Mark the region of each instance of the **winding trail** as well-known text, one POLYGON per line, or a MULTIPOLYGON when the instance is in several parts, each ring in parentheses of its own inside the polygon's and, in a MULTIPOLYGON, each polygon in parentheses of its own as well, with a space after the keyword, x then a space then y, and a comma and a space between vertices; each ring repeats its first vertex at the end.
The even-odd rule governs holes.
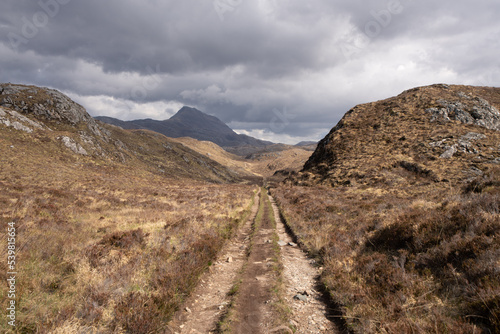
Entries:
POLYGON ((301 249, 293 243, 280 217, 279 211, 274 200, 267 192, 258 191, 249 218, 240 228, 233 240, 226 245, 219 258, 201 278, 200 283, 169 325, 167 333, 175 334, 217 333, 219 322, 229 314, 231 318, 227 325, 231 333, 254 333, 258 334, 277 333, 293 333, 291 328, 295 328, 295 333, 341 333, 333 322, 328 319, 328 308, 323 302, 321 293, 315 289, 320 271, 301 249), (283 268, 281 274, 285 285, 284 300, 291 312, 290 321, 286 326, 277 322, 275 311, 272 306, 277 297, 272 291, 280 273, 276 269, 276 256, 280 257, 283 268), (272 240, 278 235, 281 246, 277 251, 272 240), (236 296, 229 296, 236 283, 238 287, 236 296), (301 300, 296 299, 297 295, 306 296, 301 300), (268 196, 271 206, 266 201, 268 196))

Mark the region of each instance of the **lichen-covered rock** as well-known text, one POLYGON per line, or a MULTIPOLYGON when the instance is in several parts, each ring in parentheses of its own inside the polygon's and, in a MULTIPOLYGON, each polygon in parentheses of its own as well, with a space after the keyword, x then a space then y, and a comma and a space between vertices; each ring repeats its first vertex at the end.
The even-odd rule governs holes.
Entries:
POLYGON ((15 129, 21 131, 27 132, 28 133, 32 133, 33 131, 34 130, 16 121, 12 123, 11 122, 11 126, 15 129))
POLYGON ((455 120, 465 124, 471 124, 483 127, 488 129, 500 131, 500 111, 484 99, 476 96, 472 97, 460 91, 457 95, 460 99, 456 101, 451 101, 442 99, 437 102, 443 107, 441 108, 428 108, 425 112, 431 113, 431 121, 446 121, 455 120))
POLYGON ((13 110, 5 110, 0 107, 0 123, 8 127, 11 127, 17 130, 22 131, 29 133, 33 133, 33 128, 42 129, 46 128, 41 124, 30 119, 24 116, 13 110))
POLYGON ((486 138, 486 136, 478 133, 471 132, 461 137, 456 141, 452 139, 444 139, 437 142, 432 142, 428 144, 432 147, 439 147, 444 149, 444 153, 440 154, 440 158, 448 159, 452 157, 457 152, 461 152, 471 154, 479 154, 479 149, 476 142, 482 139, 486 138))

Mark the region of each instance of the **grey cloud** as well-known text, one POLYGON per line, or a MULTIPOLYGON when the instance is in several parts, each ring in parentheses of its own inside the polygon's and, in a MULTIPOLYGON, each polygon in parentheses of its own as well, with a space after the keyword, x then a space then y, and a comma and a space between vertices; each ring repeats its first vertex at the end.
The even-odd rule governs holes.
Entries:
MULTIPOLYGON (((268 77, 273 73, 280 76, 294 70, 314 66, 317 61, 317 46, 327 32, 313 29, 315 23, 297 19, 294 25, 278 20, 265 20, 249 2, 244 3, 239 13, 234 13, 232 19, 221 22, 218 18, 211 2, 187 1, 174 3, 144 2, 139 5, 139 1, 106 1, 90 0, 84 2, 73 1, 61 8, 59 12, 38 35, 27 43, 20 46, 20 50, 31 50, 42 55, 74 57, 100 64, 105 72, 135 71, 145 73, 146 65, 159 65, 163 72, 174 74, 188 71, 215 70, 243 63, 254 71, 260 69, 263 76, 268 77)), ((24 18, 31 18, 40 8, 28 1, 6 0, 12 25, 11 30, 21 32, 24 18)), ((319 12, 311 19, 317 19, 319 12)), ((1 29, 4 35, 7 29, 1 29)))
POLYGON ((294 137, 316 136, 326 128, 331 128, 345 112, 356 104, 390 96, 417 85, 448 81, 455 83, 499 85, 499 24, 500 3, 488 0, 468 1, 399 0, 399 4, 393 0, 313 0, 309 1, 283 0, 241 1, 223 13, 214 8, 214 1, 62 0, 39 0, 44 4, 52 4, 48 13, 36 0, 3 0, 0 6, 0 80, 49 86, 81 97, 83 101, 93 101, 88 111, 99 112, 109 109, 109 114, 141 118, 140 107, 130 110, 119 101, 148 108, 165 108, 143 115, 163 118, 172 113, 172 106, 183 104, 194 106, 244 130, 260 129, 294 137), (286 126, 269 126, 277 116, 273 111, 286 109, 294 116, 285 122, 286 126), (24 38, 17 48, 12 47, 12 35, 24 38), (36 33, 23 34, 30 24, 35 24, 36 33), (344 46, 351 47, 352 53, 346 54, 344 46), (367 26, 373 29, 367 37, 367 26))

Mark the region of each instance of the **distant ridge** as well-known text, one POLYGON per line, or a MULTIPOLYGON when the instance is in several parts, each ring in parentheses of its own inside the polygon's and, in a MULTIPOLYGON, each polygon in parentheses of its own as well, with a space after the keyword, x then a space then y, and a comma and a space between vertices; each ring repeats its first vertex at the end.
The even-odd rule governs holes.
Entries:
POLYGON ((319 142, 311 141, 304 141, 300 142, 293 146, 304 149, 305 150, 315 151, 317 147, 318 143, 319 142))
POLYGON ((161 121, 149 119, 145 119, 129 121, 124 121, 109 117, 104 117, 100 116, 94 118, 103 122, 121 127, 125 129, 144 129, 151 130, 172 138, 189 137, 203 141, 210 141, 224 148, 236 148, 244 146, 263 147, 274 144, 271 142, 260 140, 249 136, 237 134, 223 122, 214 116, 208 115, 195 108, 185 106, 169 119, 161 121))

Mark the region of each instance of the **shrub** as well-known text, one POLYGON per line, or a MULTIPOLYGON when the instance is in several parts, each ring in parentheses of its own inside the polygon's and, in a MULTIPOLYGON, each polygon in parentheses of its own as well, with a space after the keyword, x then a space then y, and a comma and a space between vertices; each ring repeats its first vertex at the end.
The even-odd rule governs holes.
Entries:
MULTIPOLYGON (((500 255, 500 197, 489 182, 481 193, 471 192, 459 196, 454 192, 429 193, 422 188, 412 196, 396 197, 392 191, 374 191, 370 189, 326 188, 313 188, 282 186, 273 192, 289 225, 298 238, 325 266, 320 278, 340 308, 347 324, 357 332, 368 333, 473 333, 498 331, 500 284, 498 262, 500 255), (320 239, 328 239, 326 243, 316 243, 320 239)), ((419 173, 418 168, 411 172, 419 173)))

